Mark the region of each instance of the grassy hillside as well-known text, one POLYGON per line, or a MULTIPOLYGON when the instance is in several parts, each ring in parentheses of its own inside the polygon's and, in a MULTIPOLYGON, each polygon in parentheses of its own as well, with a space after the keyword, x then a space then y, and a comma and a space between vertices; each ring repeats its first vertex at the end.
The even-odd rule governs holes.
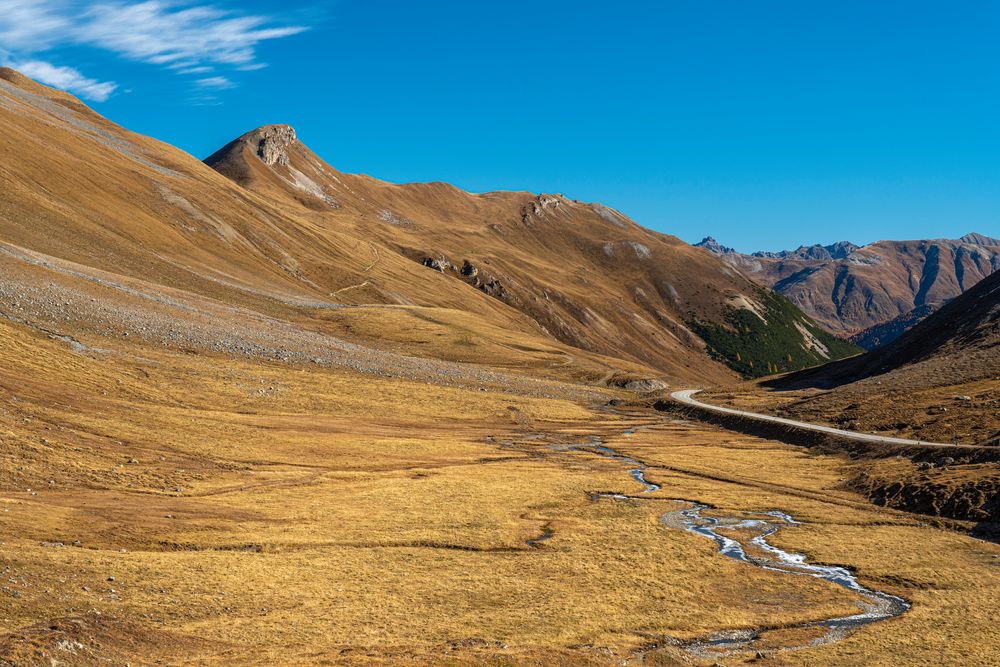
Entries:
MULTIPOLYGON (((472 194, 443 183, 391 184, 364 176, 341 173, 312 152, 289 126, 264 126, 242 136, 205 160, 218 172, 297 218, 304 217, 319 229, 349 230, 359 238, 359 254, 376 259, 364 249, 369 242, 379 246, 379 257, 402 257, 421 268, 418 273, 470 298, 487 294, 494 310, 503 304, 537 324, 542 332, 569 346, 650 366, 668 379, 726 383, 733 375, 720 364, 706 363, 704 343, 683 324, 688 318, 725 327, 726 310, 753 300, 759 287, 740 273, 732 271, 721 258, 669 236, 648 230, 613 209, 557 195, 508 192, 472 194)), ((335 288, 337 298, 357 302, 406 298, 428 306, 434 291, 413 289, 379 263, 369 272, 335 288)))

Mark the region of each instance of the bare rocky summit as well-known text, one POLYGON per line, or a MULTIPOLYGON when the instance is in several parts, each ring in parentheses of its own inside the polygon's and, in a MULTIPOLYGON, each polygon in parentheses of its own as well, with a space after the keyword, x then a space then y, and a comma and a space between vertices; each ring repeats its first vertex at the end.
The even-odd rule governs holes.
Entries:
POLYGON ((841 241, 828 245, 815 244, 810 246, 801 246, 795 250, 774 252, 766 251, 759 251, 752 253, 753 257, 772 259, 830 260, 844 259, 860 247, 848 241, 841 241))
POLYGON ((279 165, 284 166, 288 165, 289 159, 287 148, 296 141, 295 129, 288 125, 268 125, 257 129, 243 136, 238 140, 257 145, 256 154, 266 165, 279 165))
POLYGON ((721 244, 713 236, 706 236, 703 240, 698 243, 694 244, 697 247, 703 248, 716 254, 723 255, 733 254, 737 252, 735 249, 721 244))

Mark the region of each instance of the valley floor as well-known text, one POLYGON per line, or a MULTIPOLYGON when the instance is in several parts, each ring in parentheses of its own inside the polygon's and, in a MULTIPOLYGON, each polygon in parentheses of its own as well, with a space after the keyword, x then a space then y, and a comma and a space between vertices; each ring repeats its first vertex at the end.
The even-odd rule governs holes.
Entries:
POLYGON ((559 397, 555 384, 547 397, 364 375, 341 369, 318 369, 136 348, 72 351, 68 344, 1 323, 3 376, 0 380, 0 559, 0 662, 15 664, 298 664, 302 663, 601 664, 888 664, 892 663, 997 664, 1000 638, 993 611, 1000 592, 1000 546, 931 526, 917 515, 876 507, 843 484, 855 472, 847 460, 646 412, 613 411, 600 402, 559 397), (801 624, 860 612, 858 595, 822 580, 759 568, 722 556, 713 541, 660 520, 668 512, 688 506, 683 499, 712 505, 704 515, 745 517, 778 509, 800 521, 767 538, 770 543, 819 563, 849 566, 865 586, 906 598, 913 608, 897 618, 865 626, 837 641, 797 650, 814 638, 801 624), (775 629, 735 654, 687 650, 688 642, 726 630, 775 629), (646 463, 645 479, 662 487, 651 492, 600 445, 646 463))

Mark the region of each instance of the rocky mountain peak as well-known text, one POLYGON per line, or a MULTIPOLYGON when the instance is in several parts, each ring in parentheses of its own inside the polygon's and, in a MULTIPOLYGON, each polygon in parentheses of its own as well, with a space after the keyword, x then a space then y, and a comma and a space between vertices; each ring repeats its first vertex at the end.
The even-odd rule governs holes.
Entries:
POLYGON ((972 232, 961 237, 960 240, 964 243, 983 246, 996 246, 1000 247, 1000 239, 989 237, 978 233, 972 232))
POLYGON ((830 254, 833 259, 843 259, 861 247, 848 241, 840 241, 833 244, 825 246, 824 247, 830 254))
POLYGON ((701 242, 694 244, 697 247, 703 248, 713 253, 722 255, 727 254, 732 254, 736 253, 736 249, 722 245, 713 236, 706 236, 701 242))
POLYGON ((276 124, 263 126, 244 135, 241 139, 254 147, 257 156, 267 165, 271 166, 277 164, 283 166, 287 165, 289 161, 287 148, 297 141, 295 130, 290 125, 282 124, 276 124))

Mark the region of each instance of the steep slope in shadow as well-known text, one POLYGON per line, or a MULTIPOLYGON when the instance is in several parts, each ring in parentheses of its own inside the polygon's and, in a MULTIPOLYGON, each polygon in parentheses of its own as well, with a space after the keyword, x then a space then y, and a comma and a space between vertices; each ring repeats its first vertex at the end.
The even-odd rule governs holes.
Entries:
MULTIPOLYGON (((778 389, 813 387, 830 388, 878 375, 887 374, 923 363, 941 362, 947 358, 958 364, 963 356, 988 351, 1000 352, 1000 274, 994 274, 925 319, 887 346, 862 355, 792 374, 764 383, 768 386, 778 389)), ((996 354, 996 362, 967 368, 963 381, 972 381, 993 376, 1000 368, 1000 354, 996 354)))

